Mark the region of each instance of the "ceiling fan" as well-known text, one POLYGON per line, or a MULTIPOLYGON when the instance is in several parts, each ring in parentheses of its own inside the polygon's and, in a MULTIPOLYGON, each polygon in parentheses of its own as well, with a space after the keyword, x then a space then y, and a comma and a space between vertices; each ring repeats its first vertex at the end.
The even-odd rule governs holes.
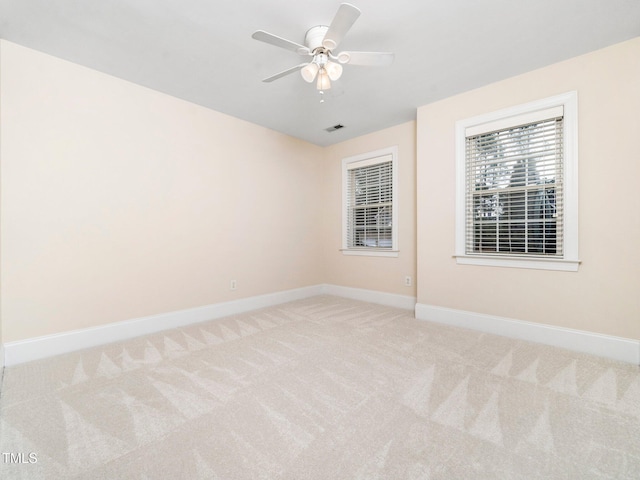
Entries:
POLYGON ((311 84, 317 77, 316 87, 321 92, 331 88, 331 81, 339 80, 343 69, 342 64, 369 66, 388 66, 394 61, 394 53, 383 52, 342 51, 336 54, 335 50, 361 13, 359 9, 349 3, 342 3, 330 25, 318 25, 311 28, 306 33, 303 45, 261 30, 254 32, 251 38, 292 51, 304 57, 311 57, 310 61, 298 65, 264 79, 263 82, 270 82, 300 70, 304 80, 311 84))

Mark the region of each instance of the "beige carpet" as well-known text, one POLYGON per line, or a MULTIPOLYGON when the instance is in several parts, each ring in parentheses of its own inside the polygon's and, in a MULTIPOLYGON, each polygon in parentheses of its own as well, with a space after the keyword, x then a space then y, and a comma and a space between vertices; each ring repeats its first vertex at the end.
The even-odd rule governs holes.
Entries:
POLYGON ((414 320, 412 312, 343 299, 323 296, 6 369, 1 400, 0 478, 5 479, 323 479, 640 479, 640 372, 638 367, 557 349, 414 320))

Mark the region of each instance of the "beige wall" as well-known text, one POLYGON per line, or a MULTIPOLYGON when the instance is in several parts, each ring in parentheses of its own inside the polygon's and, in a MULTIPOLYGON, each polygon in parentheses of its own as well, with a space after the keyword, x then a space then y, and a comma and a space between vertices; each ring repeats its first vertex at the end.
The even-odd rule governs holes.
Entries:
MULTIPOLYGON (((3 169, 1 160, 2 158, 2 136, 1 132, 3 123, 2 106, 2 97, 1 93, 2 89, 2 41, 0 41, 0 215, 2 208, 2 183, 3 169)), ((1 377, 5 365, 3 335, 2 301, 2 297, 1 293, 2 289, 3 281, 1 273, 2 269, 2 258, 0 254, 0 375, 1 377)), ((0 220, 0 253, 2 250, 2 226, 0 220)), ((2 382, 0 378, 0 389, 2 386, 2 382)))
POLYGON ((640 127, 640 37, 630 41, 544 68, 419 108, 417 133, 418 237, 418 303, 494 315, 637 339, 640 335, 640 205, 637 182, 640 177, 640 159, 637 146, 640 127), (454 258, 454 207, 455 197, 454 124, 458 120, 570 91, 578 91, 579 127, 579 254, 582 264, 577 273, 456 265, 454 258))
POLYGON ((628 195, 640 173, 634 141, 640 129, 640 38, 420 108, 417 120, 322 149, 263 128, 4 41, 0 41, 0 311, 2 341, 7 342, 322 283, 414 296, 415 287, 404 287, 404 276, 413 276, 419 302, 633 338, 640 338, 639 252, 640 236, 640 197, 628 195), (577 273, 466 266, 456 266, 454 259, 454 121, 571 90, 579 91, 580 204, 580 256, 583 263, 577 273), (341 254, 341 159, 395 145, 399 148, 399 258, 345 256, 341 254), (231 278, 239 281, 236 292, 228 290, 231 278))
POLYGON ((1 212, 1 295, 2 341, 7 342, 322 283, 321 272, 321 183, 313 181, 322 175, 322 149, 266 129, 124 81, 1 40, 1 212), (230 279, 238 280, 238 290, 230 291, 230 279))
POLYGON ((324 196, 326 203, 324 238, 324 275, 326 283, 349 287, 373 290, 415 297, 416 264, 415 221, 415 121, 400 125, 334 145, 326 148, 324 164, 325 185, 324 196), (348 157, 378 150, 395 145, 398 147, 398 187, 399 193, 398 204, 398 233, 399 253, 398 257, 345 256, 340 252, 342 237, 342 159, 348 157), (404 286, 405 275, 413 278, 413 286, 409 287, 404 286))

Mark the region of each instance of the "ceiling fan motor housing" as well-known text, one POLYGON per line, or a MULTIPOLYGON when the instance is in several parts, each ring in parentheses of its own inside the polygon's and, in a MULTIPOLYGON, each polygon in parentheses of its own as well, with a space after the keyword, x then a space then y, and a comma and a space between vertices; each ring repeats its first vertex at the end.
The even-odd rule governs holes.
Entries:
POLYGON ((318 48, 323 48, 323 41, 327 31, 330 27, 322 25, 318 25, 308 30, 305 35, 305 39, 304 43, 309 49, 312 52, 318 48))

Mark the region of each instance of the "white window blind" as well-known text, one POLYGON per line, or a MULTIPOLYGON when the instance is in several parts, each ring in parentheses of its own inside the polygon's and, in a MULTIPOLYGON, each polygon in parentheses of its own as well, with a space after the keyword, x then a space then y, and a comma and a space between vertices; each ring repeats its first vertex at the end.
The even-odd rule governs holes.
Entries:
POLYGON ((393 163, 391 154, 385 156, 351 163, 346 166, 346 206, 347 212, 346 233, 346 248, 351 249, 363 248, 388 249, 393 249, 394 224, 393 213, 393 163))
POLYGON ((547 257, 563 258, 564 166, 564 127, 562 107, 557 107, 524 119, 525 123, 519 122, 506 127, 503 119, 500 124, 490 125, 482 130, 467 129, 466 137, 465 254, 469 254, 547 257))

